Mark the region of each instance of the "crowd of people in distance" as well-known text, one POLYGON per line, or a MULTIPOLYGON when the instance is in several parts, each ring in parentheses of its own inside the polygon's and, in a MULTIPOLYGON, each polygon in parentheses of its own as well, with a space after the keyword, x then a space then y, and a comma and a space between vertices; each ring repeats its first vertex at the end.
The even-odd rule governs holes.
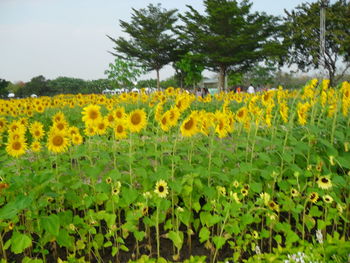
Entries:
MULTIPOLYGON (((252 83, 247 87, 243 87, 245 86, 239 85, 233 86, 228 89, 229 92, 239 93, 244 92, 251 94, 258 92, 263 92, 269 90, 273 90, 276 88, 271 88, 266 85, 265 86, 259 85, 256 88, 252 83)), ((209 92, 208 88, 201 88, 197 87, 194 91, 194 94, 198 97, 206 97, 209 93, 209 92)))

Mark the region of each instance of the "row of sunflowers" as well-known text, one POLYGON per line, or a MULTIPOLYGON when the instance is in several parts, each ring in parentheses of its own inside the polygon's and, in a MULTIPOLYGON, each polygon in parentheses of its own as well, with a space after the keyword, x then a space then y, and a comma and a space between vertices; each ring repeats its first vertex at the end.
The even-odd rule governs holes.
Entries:
POLYGON ((350 248, 350 190, 347 186, 350 182, 350 116, 350 85, 347 81, 336 87, 329 87, 329 81, 312 80, 299 90, 286 90, 282 88, 255 94, 224 92, 212 96, 198 97, 183 90, 170 87, 164 91, 151 94, 142 93, 125 93, 117 96, 91 95, 62 95, 51 97, 0 100, 0 226, 0 252, 3 262, 19 261, 28 262, 91 262, 126 261, 147 262, 183 261, 190 262, 246 261, 277 262, 347 262, 350 248))

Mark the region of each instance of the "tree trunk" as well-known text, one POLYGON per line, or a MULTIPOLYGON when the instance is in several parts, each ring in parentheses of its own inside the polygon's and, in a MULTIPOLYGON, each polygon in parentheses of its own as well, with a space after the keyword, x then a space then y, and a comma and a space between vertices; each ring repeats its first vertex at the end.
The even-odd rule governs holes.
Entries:
POLYGON ((222 92, 220 91, 225 91, 225 83, 226 71, 226 67, 224 66, 220 66, 219 77, 219 91, 222 92))
POLYGON ((159 73, 159 69, 156 69, 157 77, 157 88, 159 91, 160 87, 160 80, 159 73))

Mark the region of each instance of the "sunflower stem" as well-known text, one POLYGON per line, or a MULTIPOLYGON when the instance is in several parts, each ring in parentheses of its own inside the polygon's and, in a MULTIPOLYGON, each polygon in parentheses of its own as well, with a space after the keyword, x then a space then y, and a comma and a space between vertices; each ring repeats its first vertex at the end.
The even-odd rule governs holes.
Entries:
POLYGON ((130 132, 129 141, 129 169, 130 183, 131 188, 133 184, 132 173, 132 135, 130 132))

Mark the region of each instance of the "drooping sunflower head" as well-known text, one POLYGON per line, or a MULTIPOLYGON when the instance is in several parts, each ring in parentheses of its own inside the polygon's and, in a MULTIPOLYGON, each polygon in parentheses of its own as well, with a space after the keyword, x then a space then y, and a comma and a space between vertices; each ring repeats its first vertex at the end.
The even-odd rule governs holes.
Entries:
POLYGON ((147 119, 146 112, 143 110, 145 109, 138 109, 131 112, 130 113, 128 117, 128 127, 130 131, 130 132, 137 133, 139 132, 146 127, 147 123, 147 119))
POLYGON ((319 198, 319 194, 316 192, 311 192, 308 196, 308 200, 313 203, 316 203, 317 202, 319 198))
POLYGON ((272 210, 279 211, 279 205, 275 203, 275 202, 271 200, 271 201, 268 202, 268 207, 272 210))
POLYGON ((166 196, 167 196, 169 192, 168 191, 168 187, 167 183, 163 180, 158 180, 160 181, 157 181, 154 192, 161 198, 166 198, 166 196))
POLYGON ((238 122, 243 123, 247 120, 248 116, 248 111, 246 107, 243 107, 239 109, 236 114, 236 118, 238 122))
POLYGON ((160 119, 160 126, 163 131, 168 131, 170 128, 169 113, 168 111, 164 113, 160 119))
POLYGON ((317 181, 317 184, 319 188, 324 189, 328 189, 332 187, 332 182, 329 176, 320 176, 317 181))
POLYGON ((0 118, 0 133, 4 132, 6 130, 7 126, 7 122, 5 118, 1 117, 0 118))
POLYGON ((198 121, 195 115, 193 114, 192 114, 184 120, 182 124, 180 129, 181 131, 182 136, 186 137, 190 137, 196 134, 199 130, 197 126, 198 121))

